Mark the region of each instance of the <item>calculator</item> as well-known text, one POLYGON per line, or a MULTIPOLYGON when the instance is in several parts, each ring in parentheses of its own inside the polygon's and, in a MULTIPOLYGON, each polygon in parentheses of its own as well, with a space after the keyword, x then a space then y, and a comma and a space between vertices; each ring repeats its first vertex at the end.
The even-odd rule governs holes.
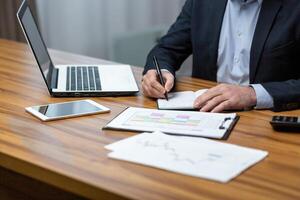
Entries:
POLYGON ((273 116, 272 121, 270 121, 270 123, 274 129, 274 130, 279 131, 292 132, 296 132, 300 133, 300 117, 290 116, 273 116))

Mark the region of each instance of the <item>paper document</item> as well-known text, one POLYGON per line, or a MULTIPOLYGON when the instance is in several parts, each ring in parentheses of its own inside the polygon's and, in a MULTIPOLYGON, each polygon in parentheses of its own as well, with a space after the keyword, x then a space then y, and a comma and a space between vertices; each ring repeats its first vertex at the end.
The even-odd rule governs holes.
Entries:
POLYGON ((175 111, 161 110, 138 108, 130 107, 123 112, 103 128, 105 129, 111 129, 147 132, 158 131, 173 134, 191 136, 197 136, 221 139, 229 134, 233 126, 237 122, 237 117, 236 113, 228 114, 209 113, 186 111, 175 111))
POLYGON ((214 141, 202 138, 180 137, 167 135, 160 132, 153 133, 143 133, 107 146, 105 148, 111 151, 108 155, 108 157, 115 159, 127 161, 158 168, 182 174, 197 177, 203 178, 225 183, 236 177, 245 170, 263 159, 269 154, 265 151, 257 150, 219 142, 214 141))
POLYGON ((198 97, 205 93, 207 90, 208 89, 204 89, 196 92, 190 91, 180 92, 170 93, 168 94, 169 98, 169 100, 168 101, 164 99, 159 99, 157 100, 158 108, 164 110, 193 110, 194 108, 194 102, 196 99, 198 97))

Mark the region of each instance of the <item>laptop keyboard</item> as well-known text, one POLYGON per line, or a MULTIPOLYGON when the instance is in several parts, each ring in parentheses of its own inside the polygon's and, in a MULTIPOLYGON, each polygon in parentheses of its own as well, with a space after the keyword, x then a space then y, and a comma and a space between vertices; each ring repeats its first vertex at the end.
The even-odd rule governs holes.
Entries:
POLYGON ((92 66, 69 66, 71 67, 67 67, 67 83, 66 90, 69 91, 97 91, 101 90, 101 82, 98 67, 92 66))

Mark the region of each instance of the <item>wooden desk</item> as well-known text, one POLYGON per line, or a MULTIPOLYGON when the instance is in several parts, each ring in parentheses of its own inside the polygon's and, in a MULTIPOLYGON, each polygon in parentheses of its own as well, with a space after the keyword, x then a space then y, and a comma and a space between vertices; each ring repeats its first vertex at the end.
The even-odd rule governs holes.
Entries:
MULTIPOLYGON (((17 43, 0 40, 0 166, 15 173, 24 175, 45 184, 83 197, 97 199, 164 199, 252 199, 300 199, 300 135, 274 132, 269 124, 269 120, 274 113, 270 111, 254 111, 238 113, 242 117, 227 142, 269 151, 269 157, 228 184, 223 184, 173 173, 129 163, 112 160, 107 158, 108 151, 104 150, 105 145, 133 135, 133 133, 125 132, 102 131, 101 128, 127 106, 137 106, 151 108, 156 108, 155 102, 140 95, 131 97, 109 98, 92 98, 97 102, 111 108, 112 112, 108 114, 85 117, 45 123, 41 122, 24 111, 25 107, 34 105, 67 101, 76 99, 66 99, 50 98, 38 68, 31 54, 26 45, 17 43)), ((54 51, 51 52, 56 63, 104 63, 100 60, 54 51)), ((186 77, 178 79, 178 90, 195 90, 213 86, 213 83, 186 77)), ((135 68, 136 79, 141 80, 141 69, 135 68)), ((300 115, 300 110, 280 114, 300 115)), ((23 191, 30 186, 22 184, 23 191)), ((36 192, 36 188, 25 190, 27 191, 36 192)))

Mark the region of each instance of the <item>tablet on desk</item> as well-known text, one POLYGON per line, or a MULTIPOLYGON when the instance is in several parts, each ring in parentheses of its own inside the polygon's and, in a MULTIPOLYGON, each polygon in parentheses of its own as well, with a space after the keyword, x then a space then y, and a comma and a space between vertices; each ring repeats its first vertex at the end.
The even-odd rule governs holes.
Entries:
POLYGON ((96 114, 109 112, 111 110, 91 100, 82 100, 80 101, 76 101, 70 102, 60 103, 45 105, 35 106, 26 108, 26 111, 43 121, 49 121, 68 118, 96 114))

